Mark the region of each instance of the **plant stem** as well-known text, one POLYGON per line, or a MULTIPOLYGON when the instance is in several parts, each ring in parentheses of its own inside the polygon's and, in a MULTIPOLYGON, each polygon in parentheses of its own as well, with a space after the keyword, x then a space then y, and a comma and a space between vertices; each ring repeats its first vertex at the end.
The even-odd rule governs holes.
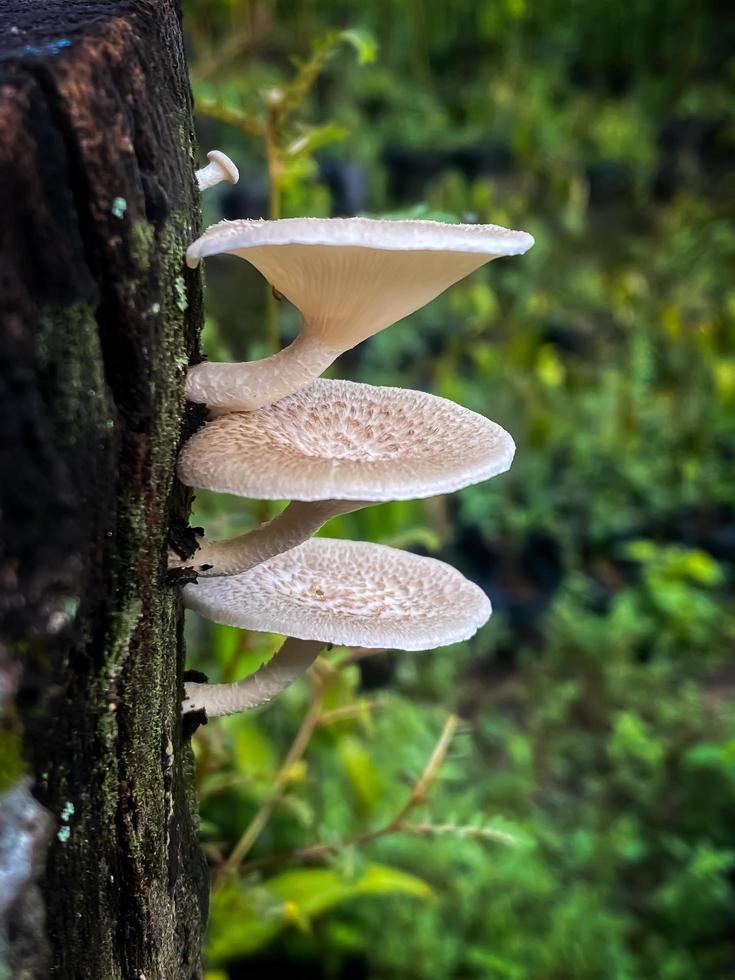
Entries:
POLYGON ((510 833, 491 827, 479 827, 458 825, 447 823, 438 825, 425 822, 413 823, 404 823, 403 830, 413 834, 431 836, 449 835, 483 841, 491 841, 511 847, 518 847, 519 839, 510 833))
MULTIPOLYGON (((281 218, 281 184, 282 164, 278 145, 282 95, 277 89, 270 94, 265 130, 265 144, 269 186, 269 219, 274 220, 281 218)), ((272 288, 268 284, 266 298, 266 336, 270 350, 275 353, 281 347, 278 327, 277 300, 272 288)))
POLYGON ((344 720, 360 719, 366 714, 379 709, 383 706, 383 702, 376 700, 371 700, 367 701, 358 701, 356 704, 348 705, 325 712, 320 717, 318 723, 319 727, 325 727, 344 720))
POLYGON ((289 780, 292 767, 301 759, 318 724, 321 713, 321 704, 322 688, 320 683, 314 679, 310 706, 293 741, 289 750, 274 779, 274 788, 271 794, 261 805, 228 858, 217 871, 213 888, 217 890, 228 876, 236 871, 242 860, 250 850, 269 820, 276 806, 282 797, 289 780))
POLYGON ((243 111, 225 105, 213 99, 200 97, 197 102, 197 114, 203 116, 217 120, 240 130, 248 135, 260 137, 264 136, 264 128, 261 122, 243 111))
POLYGON ((415 784, 406 803, 394 818, 381 827, 346 840, 334 843, 324 843, 268 856, 248 863, 241 868, 244 874, 269 866, 292 860, 317 860, 331 855, 347 847, 362 846, 389 835, 400 832, 408 826, 407 819, 413 810, 423 803, 445 759, 449 746, 458 726, 459 718, 453 714, 448 717, 441 734, 421 775, 415 784))

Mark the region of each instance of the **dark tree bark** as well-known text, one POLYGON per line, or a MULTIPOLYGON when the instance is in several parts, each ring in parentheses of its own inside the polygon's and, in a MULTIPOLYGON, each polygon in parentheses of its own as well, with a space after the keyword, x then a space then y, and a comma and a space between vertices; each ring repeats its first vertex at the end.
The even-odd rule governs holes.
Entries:
POLYGON ((199 207, 194 175, 192 114, 178 6, 175 0, 6 0, 0 7, 0 707, 0 976, 97 980, 200 977, 200 951, 207 897, 206 870, 198 847, 190 749, 181 729, 182 612, 177 590, 164 584, 169 527, 187 518, 190 499, 174 478, 174 462, 184 429, 197 421, 186 414, 182 388, 187 363, 196 358, 201 306, 199 275, 185 269, 184 249, 199 231, 199 207))

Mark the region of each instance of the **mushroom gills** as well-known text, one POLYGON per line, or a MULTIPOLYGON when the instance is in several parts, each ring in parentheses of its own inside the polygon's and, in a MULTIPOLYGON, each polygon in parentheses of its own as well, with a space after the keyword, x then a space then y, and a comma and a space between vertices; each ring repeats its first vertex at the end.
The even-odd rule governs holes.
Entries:
POLYGON ((194 268, 203 258, 228 252, 248 261, 260 271, 275 290, 290 300, 304 316, 301 331, 294 344, 270 358, 243 364, 203 363, 192 368, 187 379, 186 397, 224 412, 257 409, 302 388, 320 375, 338 355, 425 305, 453 284, 493 259, 524 253, 534 242, 529 234, 489 225, 448 224, 436 221, 302 218, 271 221, 224 221, 207 229, 187 250, 187 263, 194 268))

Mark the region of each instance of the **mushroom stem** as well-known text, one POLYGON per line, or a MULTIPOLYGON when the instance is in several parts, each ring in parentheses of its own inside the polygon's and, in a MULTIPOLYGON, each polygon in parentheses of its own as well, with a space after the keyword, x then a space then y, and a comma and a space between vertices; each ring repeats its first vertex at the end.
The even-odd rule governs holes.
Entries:
POLYGON ((296 680, 313 662, 326 644, 320 641, 312 641, 288 638, 270 660, 255 673, 244 680, 234 683, 210 685, 192 682, 185 683, 185 698, 182 704, 182 714, 204 709, 209 718, 227 715, 252 709, 269 701, 296 680))
POLYGON ((207 404, 210 409, 219 409, 226 413, 241 411, 251 411, 271 404, 311 383, 330 365, 341 352, 323 344, 303 330, 290 346, 269 357, 252 362, 234 363, 203 362, 189 369, 186 381, 186 396, 191 402, 207 404))
POLYGON ((230 158, 220 151, 214 150, 207 154, 209 162, 206 166, 196 171, 196 178, 200 192, 225 181, 235 184, 239 179, 239 171, 230 158))
POLYGON ((240 536, 224 541, 200 541, 200 547, 192 558, 184 560, 171 557, 168 568, 181 568, 194 567, 199 577, 209 577, 239 574, 275 556, 288 551, 307 540, 331 518, 357 510, 370 503, 365 501, 324 500, 311 502, 293 501, 274 519, 240 536))

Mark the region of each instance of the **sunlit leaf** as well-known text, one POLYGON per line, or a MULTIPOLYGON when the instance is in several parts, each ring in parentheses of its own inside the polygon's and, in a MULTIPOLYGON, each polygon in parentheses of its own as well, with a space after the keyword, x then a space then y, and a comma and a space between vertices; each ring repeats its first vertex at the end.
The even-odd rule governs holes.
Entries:
POLYGON ((210 960, 214 966, 240 956, 251 954, 269 943, 286 925, 296 925, 303 931, 309 930, 311 919, 328 911, 341 903, 362 897, 386 895, 398 895, 426 901, 434 897, 431 888, 418 877, 384 865, 372 864, 357 877, 349 879, 330 869, 308 869, 289 871, 271 878, 256 888, 245 889, 233 882, 213 893, 211 914, 212 930, 209 947, 210 960))
POLYGON ((294 157, 311 154, 325 146, 343 140, 350 134, 346 128, 333 124, 324 124, 326 125, 306 129, 286 147, 285 152, 287 156, 294 157))
POLYGON ((338 741, 338 749, 339 757, 355 794, 360 812, 366 815, 370 813, 381 794, 382 788, 382 781, 379 773, 372 760, 370 753, 364 744, 354 737, 348 735, 341 737, 338 741))
POLYGON ((273 743, 257 724, 246 716, 236 716, 234 754, 238 770, 242 773, 255 777, 269 774, 274 772, 278 764, 278 757, 276 749, 273 743))
POLYGON ((389 537, 385 543, 393 547, 405 549, 422 548, 429 552, 437 552, 441 547, 441 537, 430 527, 411 527, 389 537))
POLYGON ((286 872, 267 881, 264 886, 270 893, 283 901, 296 903, 305 915, 312 916, 322 914, 338 903, 362 896, 400 894, 424 900, 430 899, 433 893, 428 884, 418 877, 384 865, 375 864, 369 865, 361 876, 353 880, 347 880, 331 869, 305 869, 286 872))
POLYGON ((375 61, 377 56, 378 46, 377 41, 369 31, 362 29, 348 29, 341 32, 341 39, 350 44, 356 51, 358 58, 358 63, 362 65, 371 63, 375 61))

